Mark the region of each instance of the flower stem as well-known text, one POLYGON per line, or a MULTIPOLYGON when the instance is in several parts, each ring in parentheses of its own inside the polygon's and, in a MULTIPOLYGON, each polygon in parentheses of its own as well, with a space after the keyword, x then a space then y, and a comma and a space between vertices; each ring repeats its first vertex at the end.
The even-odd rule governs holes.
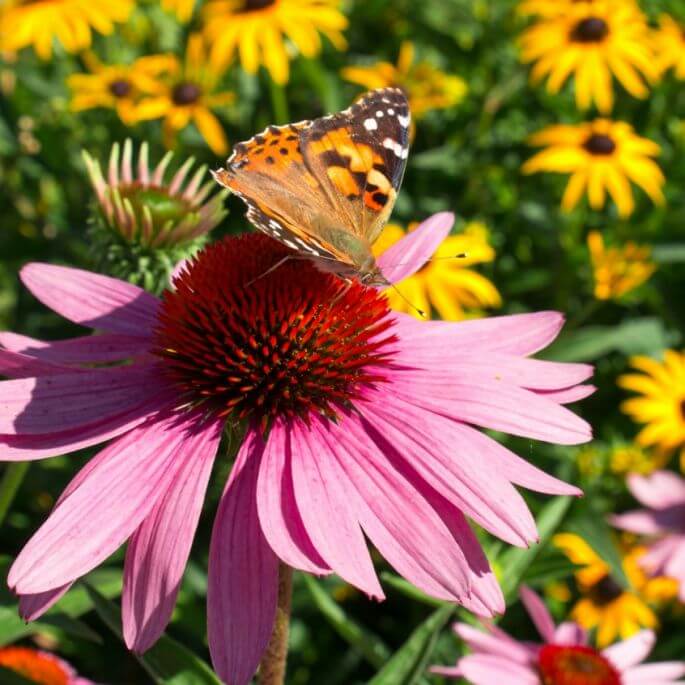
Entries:
POLYGON ((5 472, 0 485, 0 524, 1 526, 18 490, 25 477, 29 467, 30 461, 11 463, 6 466, 5 472))
POLYGON ((277 84, 271 79, 269 79, 271 100, 273 109, 273 115, 276 123, 282 125, 288 123, 290 120, 288 105, 284 89, 281 85, 277 84))
POLYGON ((284 685, 288 647, 288 638, 291 607, 292 581, 293 569, 282 562, 279 567, 278 602, 272 635, 260 663, 258 681, 259 685, 284 685))

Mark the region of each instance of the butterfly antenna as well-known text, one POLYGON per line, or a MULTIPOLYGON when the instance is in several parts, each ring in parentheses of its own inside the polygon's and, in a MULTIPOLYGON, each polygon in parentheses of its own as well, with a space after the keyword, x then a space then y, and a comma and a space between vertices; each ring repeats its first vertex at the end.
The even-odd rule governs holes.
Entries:
POLYGON ((281 259, 265 271, 258 276, 245 283, 243 287, 248 287, 257 281, 266 276, 277 269, 285 263, 290 260, 296 258, 294 255, 287 255, 281 259))
POLYGON ((416 306, 411 302, 408 299, 393 283, 389 283, 389 285, 397 294, 408 306, 419 314, 421 318, 428 318, 425 312, 416 306))

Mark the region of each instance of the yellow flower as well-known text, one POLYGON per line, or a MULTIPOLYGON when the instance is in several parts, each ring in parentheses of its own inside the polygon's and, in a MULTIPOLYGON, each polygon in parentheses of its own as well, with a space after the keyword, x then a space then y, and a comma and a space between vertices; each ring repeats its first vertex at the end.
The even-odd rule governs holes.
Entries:
MULTIPOLYGON (((663 363, 646 356, 635 356, 630 359, 631 366, 643 373, 632 373, 619 376, 618 385, 623 388, 638 393, 640 397, 634 397, 624 401, 620 409, 638 423, 646 424, 636 437, 637 443, 644 447, 653 447, 670 454, 676 449, 685 447, 685 354, 672 350, 665 350, 663 363)), ((685 458, 685 448, 681 452, 681 458, 685 458)))
POLYGON ((562 198, 562 210, 569 211, 575 207, 586 190, 592 209, 600 209, 605 205, 606 190, 610 194, 617 206, 619 214, 624 217, 630 215, 634 209, 634 200, 629 180, 642 188, 657 205, 665 201, 661 190, 666 178, 652 157, 656 157, 660 152, 659 144, 637 135, 630 124, 604 119, 573 125, 554 125, 546 128, 530 137, 529 145, 548 147, 527 161, 522 168, 523 173, 529 174, 545 171, 572 174, 562 198))
MULTIPOLYGON (((495 257, 495 252, 488 242, 486 226, 478 222, 470 222, 462 234, 448 237, 439 247, 432 260, 416 273, 397 284, 401 296, 391 288, 386 291, 392 309, 411 313, 420 319, 420 314, 401 297, 428 315, 434 308, 444 320, 457 320, 465 318, 464 308, 475 309, 501 306, 501 297, 494 285, 485 277, 466 267, 475 264, 492 261, 495 257)), ((388 224, 374 246, 374 254, 379 255, 405 235, 405 231, 397 224, 388 224)), ((409 231, 413 230, 418 224, 410 224, 409 231)))
POLYGON ((195 4, 195 0, 162 0, 162 5, 163 9, 169 12, 173 12, 179 20, 184 23, 189 21, 192 16, 195 4))
POLYGON ((644 17, 634 3, 615 0, 595 0, 594 2, 560 3, 566 9, 561 13, 541 18, 523 33, 520 40, 522 61, 535 63, 530 76, 535 83, 548 76, 547 87, 551 93, 558 93, 572 73, 575 78, 575 94, 577 106, 586 110, 594 101, 601 112, 608 113, 613 106, 612 74, 633 97, 644 98, 648 95, 647 83, 658 80, 659 73, 651 46, 649 28, 644 17))
POLYGON ((598 231, 590 231, 587 240, 593 269, 595 284, 594 293, 596 298, 602 300, 617 299, 630 292, 648 280, 657 267, 650 260, 651 250, 649 246, 638 245, 630 240, 622 247, 612 247, 606 249, 602 234, 598 231))
POLYGON ((644 627, 655 629, 658 625, 657 616, 648 604, 670 600, 677 596, 678 582, 663 577, 647 578, 639 566, 638 559, 646 550, 640 546, 625 551, 623 558, 623 569, 629 583, 629 589, 622 588, 610 575, 610 568, 584 539, 575 534, 563 533, 554 536, 553 543, 575 564, 582 567, 574 574, 582 596, 571 611, 570 617, 587 630, 597 629, 596 642, 601 649, 619 638, 626 639, 644 627))
POLYGON ((207 64, 206 53, 201 34, 194 34, 189 36, 184 63, 180 62, 177 58, 170 56, 172 62, 168 74, 158 82, 154 94, 144 97, 135 108, 135 116, 141 119, 152 119, 164 117, 164 136, 167 146, 172 146, 177 133, 193 121, 214 154, 225 155, 228 149, 228 143, 221 124, 212 110, 231 103, 234 99, 234 94, 226 91, 217 91, 221 74, 207 64))
MULTIPOLYGON (((592 3, 594 0, 521 0, 517 7, 518 13, 522 15, 537 15, 545 17, 556 16, 566 13, 575 5, 582 1, 592 3)), ((625 5, 631 3, 637 10, 638 6, 636 0, 615 0, 615 2, 619 2, 625 5)), ((607 0, 599 0, 605 2, 607 0)))
POLYGON ((657 53, 658 66, 662 72, 672 67, 677 78, 681 79, 685 79, 685 26, 676 22, 673 18, 663 13, 659 18, 659 30, 655 32, 654 37, 655 48, 657 53))
POLYGON ((397 65, 382 61, 369 66, 353 66, 344 68, 341 73, 346 80, 360 85, 369 90, 390 86, 401 87, 407 94, 413 117, 418 118, 430 110, 449 108, 456 105, 463 100, 468 90, 465 81, 457 76, 444 73, 425 60, 414 64, 414 46, 410 41, 404 41, 400 48, 397 65))
POLYGON ((619 475, 625 475, 629 473, 638 473, 642 475, 646 475, 650 474, 657 469, 663 468, 669 459, 668 453, 658 451, 648 451, 639 445, 631 444, 617 445, 612 448, 610 454, 610 467, 612 472, 619 475))
POLYGON ((174 58, 169 56, 154 56, 142 57, 129 65, 103 65, 93 54, 84 56, 86 63, 91 73, 87 74, 82 73, 69 76, 67 83, 72 92, 70 107, 75 112, 101 107, 115 109, 123 123, 130 126, 137 121, 136 107, 142 95, 156 92, 158 88, 157 78, 174 66, 174 58))
POLYGON ((338 0, 210 0, 203 11, 205 37, 212 46, 211 60, 215 68, 222 68, 229 64, 237 51, 243 68, 249 73, 255 74, 262 63, 275 83, 285 84, 289 77, 289 57, 284 38, 288 38, 304 57, 315 57, 321 51, 321 41, 319 33, 323 33, 335 47, 342 50, 346 48, 346 42, 342 34, 348 23, 346 17, 338 10, 338 0))
POLYGON ((92 29, 106 35, 112 33, 115 22, 125 22, 133 7, 133 0, 22 0, 4 0, 0 14, 0 36, 2 36, 2 49, 8 51, 18 50, 31 45, 40 58, 46 60, 51 58, 53 38, 57 38, 66 51, 74 53, 90 47, 92 38, 92 29))

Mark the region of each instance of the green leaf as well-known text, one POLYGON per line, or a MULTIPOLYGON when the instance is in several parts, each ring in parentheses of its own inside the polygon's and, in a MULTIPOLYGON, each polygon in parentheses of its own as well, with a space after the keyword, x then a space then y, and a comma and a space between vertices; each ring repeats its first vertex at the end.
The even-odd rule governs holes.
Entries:
POLYGON ((436 610, 414 631, 405 643, 367 685, 413 685, 418 682, 424 674, 431 654, 440 632, 456 608, 452 605, 446 605, 436 610))
POLYGON ((540 539, 539 543, 526 549, 514 548, 509 548, 497 559, 496 563, 500 572, 502 590, 507 601, 512 600, 526 572, 538 555, 561 524, 568 510, 572 500, 570 497, 556 497, 544 506, 536 522, 540 539))
POLYGON ((366 660, 375 668, 379 668, 386 662, 390 655, 390 651, 380 638, 349 617, 342 607, 334 601, 318 581, 308 574, 302 574, 305 584, 318 608, 338 634, 350 644, 361 652, 366 660))
MULTIPOLYGON (((221 685, 220 681, 207 663, 203 661, 180 643, 164 634, 153 647, 142 655, 135 655, 142 666, 157 685, 221 685)), ((121 614, 117 605, 108 600, 90 585, 84 583, 86 591, 90 597, 96 611, 102 620, 113 633, 122 639, 121 626, 121 614)))
POLYGON ((674 244, 663 244, 657 245, 652 248, 652 257, 655 262, 660 263, 678 263, 685 262, 685 244, 679 243, 674 244))
POLYGON ((28 680, 16 672, 0 666, 0 682, 3 685, 36 685, 36 680, 28 680))

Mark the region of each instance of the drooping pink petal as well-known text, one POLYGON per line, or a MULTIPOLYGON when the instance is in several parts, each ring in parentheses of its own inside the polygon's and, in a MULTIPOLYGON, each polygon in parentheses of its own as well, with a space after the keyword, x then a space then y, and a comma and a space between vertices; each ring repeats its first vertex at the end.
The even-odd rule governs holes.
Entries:
POLYGON ((122 618, 124 639, 129 649, 140 654, 150 648, 160 637, 171 617, 198 523, 208 482, 221 436, 223 422, 214 420, 203 423, 203 416, 197 411, 195 420, 198 425, 194 439, 181 444, 175 456, 182 464, 168 490, 162 495, 129 542, 125 560, 122 599, 122 618))
POLYGON ((571 621, 559 624, 555 631, 553 643, 559 645, 565 645, 572 646, 577 645, 584 646, 588 644, 588 632, 576 623, 571 621))
POLYGON ((386 457, 370 439, 356 417, 350 413, 340 424, 329 423, 325 425, 326 441, 340 468, 340 479, 348 481, 344 484, 350 504, 363 529, 382 555, 405 578, 431 596, 451 601, 461 601, 469 592, 469 576, 465 557, 449 530, 429 503, 417 492, 416 487, 395 470, 386 457))
POLYGON ((535 391, 547 399, 560 404, 570 404, 582 400, 591 395, 597 390, 596 386, 589 384, 582 384, 573 387, 554 391, 535 391))
POLYGON ((519 591, 520 598, 539 633, 546 643, 553 643, 555 632, 555 624, 549 611, 544 603, 537 594, 524 584, 519 591))
POLYGON ((78 487, 55 509, 22 550, 10 570, 8 584, 19 594, 32 594, 54 589, 83 575, 94 568, 122 544, 140 524, 173 480, 182 463, 175 457, 181 445, 197 441, 192 425, 180 415, 168 415, 135 428, 106 447, 97 464, 78 487))
POLYGON ((32 621, 37 619, 41 616, 57 602, 73 586, 71 582, 51 590, 40 593, 30 594, 23 594, 19 596, 18 614, 25 621, 32 621))
POLYGON ((414 230, 388 249, 378 258, 377 262, 384 277, 392 284, 400 281, 419 270, 434 253, 449 233, 454 223, 454 215, 449 212, 441 212, 433 215, 424 221, 414 230))
POLYGON ((627 671, 621 674, 621 679, 622 685, 670 685, 668 684, 678 685, 681 683, 678 679, 685 675, 685 662, 679 661, 650 663, 632 667, 627 671))
POLYGON ((262 533, 257 508, 257 479, 264 448, 261 437, 256 430, 249 430, 237 457, 218 509, 212 533, 210 548, 207 601, 209 646, 214 668, 223 682, 233 685, 247 685, 255 672, 271 634, 276 610, 278 581, 278 559, 262 533))
POLYGON ((74 369, 38 359, 28 355, 0 348, 0 376, 5 376, 12 379, 55 375, 69 373, 73 373, 74 369))
POLYGON ((344 486, 341 487, 335 463, 328 453, 328 448, 317 417, 312 418, 310 428, 297 421, 291 428, 292 462, 292 475, 297 506, 308 534, 315 548, 327 565, 341 577, 370 596, 380 600, 384 598, 362 531, 349 506, 344 486))
POLYGON ((454 632, 475 652, 483 652, 498 656, 516 663, 526 665, 530 664, 534 651, 524 643, 514 640, 507 634, 501 631, 495 634, 481 630, 464 623, 458 623, 454 625, 454 632))
POLYGON ((279 558, 288 565, 298 569, 319 575, 329 573, 330 569, 312 543, 303 522, 295 498, 291 467, 292 455, 289 432, 284 422, 276 419, 272 426, 265 446, 258 437, 254 438, 255 458, 260 462, 257 486, 257 505, 262 530, 269 544, 279 558))
POLYGON ((83 364, 112 362, 139 356, 148 352, 150 345, 149 338, 136 336, 117 334, 101 334, 48 342, 9 332, 0 332, 0 346, 8 350, 25 354, 38 359, 59 364, 83 364))
POLYGON ((36 262, 23 267, 20 273, 22 281, 38 300, 65 318, 78 324, 96 329, 136 336, 147 336, 152 332, 159 303, 157 298, 138 287, 118 279, 74 268, 58 266, 36 262))
POLYGON ((459 660, 459 667, 465 679, 474 685, 501 685, 505 683, 513 685, 539 685, 540 681, 538 673, 534 667, 519 664, 495 655, 477 653, 466 656, 459 660))
POLYGON ((612 526, 635 533, 645 535, 652 535, 664 532, 666 529, 658 520, 655 511, 645 510, 635 510, 620 514, 610 515, 608 519, 612 526))
POLYGON ((43 435, 51 433, 61 433, 100 422, 141 405, 160 394, 164 386, 160 386, 159 375, 153 365, 134 365, 72 372, 60 375, 4 381, 0 382, 0 435, 43 435))
POLYGON ((498 352, 521 356, 528 356, 546 347, 556 338, 564 323, 564 315, 553 311, 544 311, 535 313, 492 317, 481 319, 455 322, 435 321, 417 321, 413 316, 399 313, 394 314, 395 325, 393 329, 401 338, 402 346, 411 352, 429 354, 436 349, 444 351, 449 350, 451 355, 453 350, 480 350, 484 352, 498 352))
POLYGON ((672 505, 685 504, 685 480, 671 471, 656 471, 648 476, 641 476, 637 474, 629 474, 627 481, 628 487, 634 497, 644 505, 656 509, 661 509, 672 505))
POLYGON ((602 654, 621 671, 625 670, 643 661, 651 651, 655 643, 656 639, 655 633, 650 630, 642 630, 631 637, 608 647, 603 650, 602 654))

